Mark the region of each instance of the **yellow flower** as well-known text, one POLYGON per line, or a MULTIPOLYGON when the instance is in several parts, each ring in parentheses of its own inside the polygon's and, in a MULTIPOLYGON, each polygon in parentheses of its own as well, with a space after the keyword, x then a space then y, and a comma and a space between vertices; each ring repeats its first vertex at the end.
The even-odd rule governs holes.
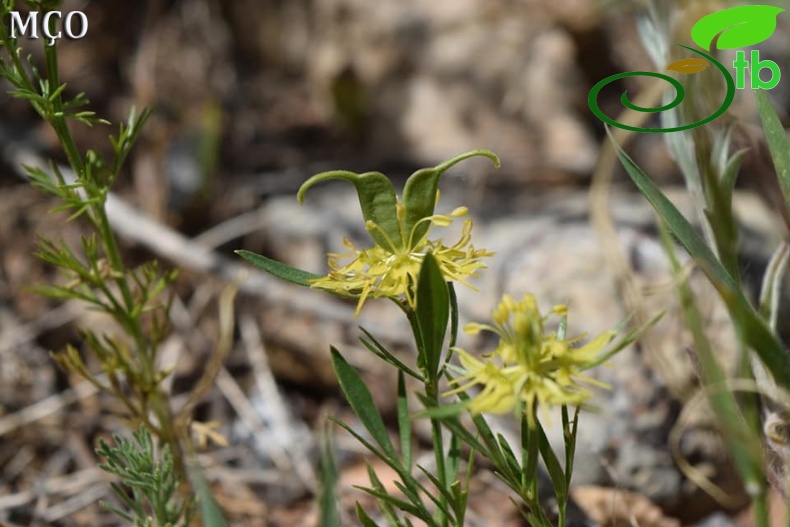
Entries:
MULTIPOLYGON (((473 335, 486 330, 499 336, 499 346, 481 362, 462 349, 455 348, 466 374, 451 382, 458 386, 445 395, 464 391, 476 384, 483 385, 482 391, 468 402, 467 408, 473 413, 503 413, 523 406, 530 426, 534 426, 535 408, 556 405, 581 405, 591 396, 591 392, 579 382, 606 388, 607 385, 581 373, 599 362, 601 353, 615 335, 614 331, 604 332, 583 346, 574 346, 582 337, 561 340, 555 333, 544 335, 544 323, 550 315, 542 316, 534 296, 526 295, 518 303, 507 293, 492 314, 493 325, 473 323, 467 325, 465 331, 473 335)), ((555 306, 551 312, 564 318, 568 306, 555 306)))
POLYGON ((449 281, 456 281, 474 289, 465 279, 477 276, 477 271, 486 267, 480 260, 493 254, 485 250, 475 249, 471 242, 472 221, 467 218, 464 222, 461 236, 455 244, 447 246, 440 240, 429 240, 428 235, 433 226, 449 226, 455 218, 465 216, 468 212, 465 207, 459 207, 448 215, 434 215, 423 218, 412 227, 410 232, 403 233, 402 207, 400 203, 398 218, 406 244, 389 239, 386 232, 373 222, 368 220, 366 226, 369 231, 376 231, 386 242, 386 246, 378 245, 360 251, 346 238, 343 243, 350 252, 346 254, 330 253, 328 262, 330 269, 328 275, 311 281, 311 287, 324 289, 334 292, 359 298, 355 315, 359 313, 367 297, 403 299, 412 308, 416 306, 415 289, 422 262, 426 253, 432 252, 443 275, 449 281), (417 239, 413 239, 423 223, 429 223, 429 228, 417 239), (346 264, 339 264, 340 259, 351 259, 346 264))
POLYGON ((500 160, 494 153, 486 150, 472 150, 458 155, 434 167, 421 169, 413 173, 406 181, 401 198, 397 196, 391 181, 381 172, 367 172, 360 174, 343 170, 324 172, 309 178, 298 190, 297 199, 303 203, 305 192, 317 183, 333 179, 345 180, 353 184, 356 188, 366 227, 376 246, 359 251, 349 240, 343 240, 350 254, 329 254, 330 273, 324 277, 308 280, 311 286, 358 298, 357 315, 368 297, 387 297, 403 302, 413 310, 416 306, 415 290, 423 260, 428 252, 432 253, 444 278, 449 281, 457 281, 469 286, 466 278, 475 276, 478 271, 486 266, 479 260, 493 254, 483 250, 477 250, 470 244, 472 223, 469 219, 464 221, 461 237, 455 244, 446 247, 441 240, 429 240, 428 235, 433 226, 445 227, 451 225, 452 220, 467 215, 467 207, 459 207, 448 215, 434 214, 439 198, 438 182, 442 174, 456 164, 466 159, 479 156, 489 158, 497 168, 500 160), (350 258, 349 262, 342 264, 338 262, 343 258, 350 258))
POLYGON ((512 409, 516 401, 512 379, 508 378, 508 372, 491 362, 484 362, 477 359, 464 350, 457 347, 456 351, 463 366, 468 373, 454 380, 453 384, 460 384, 466 381, 470 381, 444 394, 449 395, 465 391, 470 387, 478 383, 484 384, 484 388, 481 394, 470 401, 469 408, 472 413, 479 413, 485 411, 495 413, 502 413, 512 409))

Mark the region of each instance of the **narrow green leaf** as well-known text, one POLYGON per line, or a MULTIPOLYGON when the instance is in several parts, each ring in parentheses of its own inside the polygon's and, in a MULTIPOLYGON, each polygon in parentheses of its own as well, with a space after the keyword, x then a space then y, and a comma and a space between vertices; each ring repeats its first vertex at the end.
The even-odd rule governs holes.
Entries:
POLYGON ((481 453, 482 456, 488 458, 488 450, 464 425, 457 416, 448 417, 442 417, 442 425, 455 435, 459 437, 468 445, 481 453))
POLYGON ((463 403, 453 403, 449 404, 443 404, 440 406, 426 408, 416 413, 415 416, 421 418, 426 417, 434 419, 442 419, 459 416, 466 411, 466 405, 463 403))
MULTIPOLYGON (((523 471, 521 474, 521 485, 533 491, 537 490, 538 467, 539 453, 539 439, 536 434, 534 429, 530 428, 526 413, 521 418, 521 436, 522 458, 523 471)), ((537 492, 533 492, 533 497, 537 496, 537 492)))
MULTIPOLYGON (((397 513, 389 502, 377 498, 377 503, 390 524, 400 526, 402 522, 397 513)), ((366 462, 367 473, 372 486, 377 491, 386 494, 386 489, 378 476, 373 469, 370 463, 366 462)))
POLYGON ((775 329, 781 296, 781 288, 790 255, 790 246, 786 243, 782 243, 773 254, 765 272, 763 279, 760 298, 760 313, 765 321, 766 320, 771 328, 775 329))
POLYGON ((437 508, 437 512, 441 511, 444 515, 449 515, 449 511, 441 496, 434 496, 435 493, 428 490, 421 484, 417 485, 417 480, 412 478, 409 482, 409 487, 396 480, 392 482, 400 492, 410 499, 411 503, 416 507, 424 511, 426 515, 430 514, 420 498, 417 494, 417 489, 421 490, 437 508))
MULTIPOLYGON (((484 417, 480 414, 471 416, 473 423, 481 438, 482 442, 470 434, 460 422, 457 416, 452 416, 442 417, 443 424, 453 432, 463 438, 465 442, 480 452, 483 456, 496 464, 502 461, 502 455, 495 437, 484 417), (466 434, 462 433, 466 430, 466 434)), ((467 403, 471 399, 466 393, 460 392, 456 395, 463 403, 467 403)), ((429 400, 420 394, 417 394, 423 404, 429 409, 433 408, 429 400)), ((448 374, 446 374, 447 381, 451 381, 452 377, 448 374)))
POLYGON ((723 202, 732 203, 732 198, 743 155, 748 151, 745 149, 741 149, 733 154, 727 162, 725 166, 720 184, 723 202))
MULTIPOLYGON (((441 482, 438 478, 423 467, 417 464, 417 468, 430 480, 433 485, 445 500, 452 508, 454 501, 454 496, 449 489, 443 487, 441 482)), ((439 506, 451 522, 451 524, 455 524, 452 520, 452 516, 451 511, 443 502, 439 501, 439 506)))
POLYGON ((786 210, 790 214, 790 140, 765 90, 753 90, 765 135, 776 171, 778 180, 785 200, 786 210))
POLYGON ((465 525, 464 521, 467 508, 470 487, 476 451, 473 447, 469 449, 466 470, 466 476, 462 486, 460 483, 452 488, 457 492, 458 496, 456 501, 458 509, 456 515, 459 525, 465 525))
POLYGON ((459 312, 457 298, 453 282, 447 282, 450 304, 450 337, 448 345, 449 350, 447 361, 450 361, 452 351, 456 344, 459 325, 459 312))
MULTIPOLYGON (((363 445, 369 451, 376 457, 380 459, 396 472, 402 480, 408 482, 409 488, 403 488, 404 495, 410 498, 416 505, 425 508, 419 497, 419 492, 423 493, 434 503, 439 506, 438 500, 417 480, 412 477, 400 464, 398 460, 389 456, 382 451, 378 449, 359 434, 344 423, 333 418, 332 421, 342 428, 363 445)), ((399 482, 395 481, 394 483, 401 488, 399 482)), ((371 478, 371 482, 374 482, 375 474, 371 478)))
POLYGON ((285 281, 301 286, 310 287, 310 280, 322 278, 322 276, 304 271, 261 255, 245 250, 237 250, 236 253, 257 268, 285 281))
MULTIPOLYGON (((678 280, 677 285, 682 310, 686 325, 692 335, 695 353, 700 362, 699 374, 707 395, 722 431, 722 435, 733 459, 734 463, 744 482, 761 486, 762 474, 759 447, 761 441, 749 427, 745 426, 743 416, 732 392, 726 389, 726 376, 715 356, 710 342, 704 329, 702 316, 696 305, 693 291, 684 280, 678 280)), ((675 248, 666 229, 662 225, 661 238, 673 272, 678 277, 681 272, 681 268, 675 253, 675 248)))
POLYGON ((482 156, 489 158, 497 169, 500 165, 499 158, 492 152, 480 149, 467 152, 454 157, 432 168, 421 169, 411 175, 406 182, 403 193, 403 201, 405 208, 404 235, 414 237, 411 241, 415 243, 425 235, 429 227, 429 222, 424 222, 417 225, 421 220, 434 214, 438 188, 438 181, 442 174, 456 164, 471 157, 482 156))
POLYGON ((383 461, 394 470, 398 471, 400 469, 398 461, 390 457, 365 438, 359 433, 343 422, 337 419, 330 417, 330 420, 342 428, 367 449, 372 454, 383 461))
POLYGON ((407 394, 405 384, 405 380, 403 371, 398 371, 398 384, 397 411, 401 450, 404 469, 410 472, 412 465, 412 433, 407 394))
POLYGON ((396 472, 402 480, 408 482, 410 488, 417 490, 413 491, 407 490, 409 496, 414 498, 415 503, 422 503, 415 491, 421 491, 433 501, 437 501, 419 481, 415 480, 403 467, 397 458, 391 457, 361 436, 361 435, 344 423, 334 418, 329 418, 336 424, 342 428, 363 445, 369 451, 376 457, 380 459, 396 472))
POLYGON ((438 377, 444 339, 447 329, 449 317, 449 294, 447 284, 439 268, 435 258, 431 253, 427 253, 422 263, 417 286, 417 295, 416 318, 419 329, 420 348, 418 351, 421 362, 425 367, 427 378, 430 382, 438 377))
POLYGON ((626 171, 640 191, 650 203, 672 232, 695 259, 716 288, 723 294, 737 290, 735 282, 732 278, 718 261, 714 254, 685 218, 632 159, 622 149, 619 145, 614 144, 619 158, 626 171))
POLYGON ((446 480, 450 482, 455 482, 458 478, 460 470, 462 453, 461 452, 461 445, 460 438, 453 434, 452 433, 450 440, 450 444, 447 457, 446 470, 447 468, 447 475, 446 480))
POLYGON ((628 346, 640 339, 643 334, 651 328, 664 316, 665 312, 662 312, 655 316, 642 326, 630 332, 615 344, 610 350, 603 354, 594 362, 582 369, 586 370, 605 363, 612 357, 628 346))
POLYGON ((354 487, 378 499, 414 516, 424 521, 429 525, 434 526, 435 524, 428 512, 404 500, 392 496, 383 491, 355 485, 354 487))
POLYGON ((340 527, 341 523, 338 506, 338 498, 336 494, 336 490, 338 479, 338 472, 332 443, 331 428, 327 425, 323 435, 321 447, 320 467, 321 479, 319 509, 319 519, 321 527, 340 527))
MULTIPOLYGON (((120 509, 111 503, 103 500, 99 502, 100 507, 120 517, 126 521, 133 526, 135 523, 135 518, 120 509)), ((125 491, 121 489, 118 496, 124 498, 129 499, 126 495, 125 491)))
POLYGON ((575 407, 573 419, 569 419, 568 406, 563 404, 562 408, 563 428, 563 432, 565 447, 565 472, 566 488, 570 489, 571 480, 573 471, 575 456, 577 433, 579 420, 580 406, 575 407))
POLYGON ((374 440, 390 458, 396 459, 397 455, 391 442, 380 414, 373 401, 371 394, 358 373, 342 356, 336 348, 331 347, 332 364, 343 392, 355 414, 374 440))
POLYGON ((338 170, 321 173, 313 176, 303 183, 297 194, 298 201, 303 204, 306 191, 316 183, 332 179, 339 179, 351 182, 356 188, 364 219, 377 225, 381 230, 375 229, 369 231, 372 238, 379 246, 392 251, 403 246, 404 242, 397 216, 397 198, 392 183, 384 174, 377 172, 370 172, 359 174, 349 171, 338 170))
POLYGON ((190 474, 193 484, 193 488, 197 496, 203 525, 210 527, 224 527, 228 525, 219 507, 216 502, 197 462, 191 463, 190 474))
POLYGON ((355 507, 356 513, 359 520, 363 527, 379 527, 370 517, 364 510, 358 502, 356 502, 355 507))
POLYGON ((503 453, 504 459, 507 464, 509 470, 513 473, 521 473, 522 468, 509 443, 505 437, 501 434, 497 434, 497 437, 501 452, 503 453))
MULTIPOLYGON (((403 484, 401 481, 393 480, 393 485, 417 507, 424 508, 424 504, 419 496, 420 489, 425 493, 425 488, 416 484, 416 480, 412 478, 411 479, 407 478, 408 485, 403 484)), ((432 500, 436 500, 436 504, 439 501, 431 494, 426 492, 426 495, 432 500)))
POLYGON ((407 366, 390 352, 371 334, 364 328, 360 326, 360 330, 365 335, 359 338, 360 342, 370 351, 386 362, 396 367, 397 370, 402 371, 421 382, 425 382, 423 376, 407 366))
POLYGON ((729 310, 743 341, 757 353, 780 385, 790 386, 790 359, 781 343, 755 311, 724 267, 720 263, 710 249, 677 209, 623 150, 615 143, 615 147, 621 162, 629 175, 641 192, 651 204, 671 232, 694 259, 719 293, 729 310))
POLYGON ((568 489, 566 485, 566 477, 563 469, 555 453, 554 452, 542 426, 538 422, 537 429, 539 444, 539 450, 550 477, 557 498, 560 503, 564 503, 568 495, 568 489))

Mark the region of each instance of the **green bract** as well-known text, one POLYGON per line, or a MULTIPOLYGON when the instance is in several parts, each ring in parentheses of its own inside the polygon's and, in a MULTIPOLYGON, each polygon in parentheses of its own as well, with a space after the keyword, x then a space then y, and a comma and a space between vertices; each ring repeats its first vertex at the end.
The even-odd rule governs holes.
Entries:
POLYGON ((320 173, 307 180, 300 188, 297 195, 298 202, 303 203, 306 191, 317 183, 332 179, 342 179, 353 183, 357 191, 365 223, 376 225, 378 229, 369 229, 371 236, 377 245, 392 251, 417 243, 428 230, 430 222, 417 223, 433 214, 437 199, 438 181, 441 175, 450 168, 461 161, 476 156, 483 156, 491 159, 497 169, 500 164, 499 158, 492 152, 480 149, 467 152, 452 158, 432 168, 421 169, 412 174, 405 184, 402 205, 398 200, 393 185, 385 175, 379 172, 368 172, 361 174, 339 170, 320 173))

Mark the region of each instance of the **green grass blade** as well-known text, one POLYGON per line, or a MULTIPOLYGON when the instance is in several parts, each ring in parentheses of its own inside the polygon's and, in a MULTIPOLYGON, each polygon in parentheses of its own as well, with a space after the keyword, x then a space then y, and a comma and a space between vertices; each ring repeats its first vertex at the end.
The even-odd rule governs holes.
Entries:
POLYGON ((790 214, 790 141, 766 92, 758 89, 753 91, 766 138, 777 174, 778 181, 784 197, 786 209, 790 214))
MULTIPOLYGON (((746 426, 742 413, 732 392, 726 390, 726 376, 714 354, 711 344, 703 328, 703 318, 697 307, 692 290, 685 281, 679 280, 677 286, 682 310, 686 326, 692 334, 695 353, 700 362, 699 373, 702 383, 722 431, 722 435, 729 449, 736 467, 746 484, 753 484, 760 488, 762 479, 761 458, 759 450, 760 440, 752 430, 746 426)), ((662 240, 674 274, 678 276, 681 272, 680 265, 675 254, 674 244, 665 229, 661 229, 662 240)))
POLYGON ((782 295, 781 287, 783 283, 788 261, 790 258, 790 245, 783 243, 777 249, 772 256, 764 275, 761 289, 760 302, 760 312, 762 316, 768 323, 770 327, 775 329, 779 308, 779 303, 782 295))
POLYGON ((190 472, 194 490, 197 496, 199 505, 202 522, 205 527, 225 527, 228 525, 223 515, 221 510, 217 504, 197 462, 192 463, 190 472))
POLYGON ((615 144, 618 156, 624 168, 642 194, 650 203, 673 234, 694 258, 715 286, 722 294, 734 291, 738 288, 734 281, 717 259, 715 255, 693 228, 688 221, 631 158, 619 146, 615 144))
POLYGON ((615 144, 619 158, 625 169, 640 191, 651 204, 673 235, 694 259, 719 293, 728 309, 741 339, 758 354, 778 383, 785 386, 790 386, 790 359, 781 343, 747 300, 730 275, 686 219, 640 168, 619 146, 615 144))
POLYGON ((326 426, 324 432, 321 446, 320 469, 321 479, 319 505, 319 519, 321 527, 341 527, 341 523, 338 506, 338 497, 336 493, 338 478, 338 472, 335 458, 330 426, 326 426))

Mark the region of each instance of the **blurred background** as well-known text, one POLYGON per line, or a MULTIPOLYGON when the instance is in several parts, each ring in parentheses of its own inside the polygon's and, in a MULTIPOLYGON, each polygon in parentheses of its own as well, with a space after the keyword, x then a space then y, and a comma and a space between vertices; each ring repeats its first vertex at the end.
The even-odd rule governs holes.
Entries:
MULTIPOLYGON (((141 215, 117 219, 129 263, 155 258, 181 269, 173 315, 174 333, 163 359, 177 365, 172 383, 175 405, 198 377, 217 335, 216 296, 242 267, 232 250, 247 248, 317 273, 325 270, 325 252, 338 249, 343 235, 366 244, 354 191, 341 185, 312 190, 304 208, 295 203, 295 190, 312 174, 331 169, 385 172, 399 185, 412 171, 474 148, 488 148, 502 157, 501 170, 481 161, 468 161, 442 179, 443 208, 467 204, 476 220, 476 244, 497 252, 478 294, 462 290, 465 318, 485 321, 501 292, 535 292, 544 307, 569 301, 572 333, 597 333, 614 326, 636 308, 624 295, 623 273, 615 269, 588 198, 606 131, 587 105, 588 90, 604 77, 625 71, 656 70, 638 37, 635 19, 646 12, 647 2, 572 0, 152 0, 138 2, 66 2, 62 11, 82 10, 90 22, 85 38, 59 41, 61 77, 71 95, 85 91, 95 111, 114 126, 72 127, 80 147, 110 152, 107 137, 134 107, 156 109, 114 191, 141 215)), ((10 525, 115 525, 96 503, 109 490, 92 454, 96 438, 119 430, 118 411, 57 368, 49 355, 79 342, 79 325, 104 323, 79 306, 61 305, 30 293, 30 285, 60 278, 33 257, 36 233, 77 243, 84 226, 48 212, 55 204, 20 178, 19 161, 32 158, 64 160, 54 135, 24 102, 2 95, 0 109, 0 520, 10 525)), ((237 344, 216 390, 198 409, 198 418, 218 421, 231 446, 206 450, 203 459, 220 504, 228 510, 232 525, 315 525, 316 432, 328 413, 350 420, 329 365, 328 344, 338 345, 376 386, 374 394, 388 419, 393 419, 392 375, 355 341, 360 323, 409 357, 407 336, 384 301, 372 304, 357 321, 352 306, 318 292, 290 289, 247 270, 250 281, 237 301, 237 344)), ((623 354, 617 367, 598 374, 615 387, 589 419, 579 461, 577 525, 749 525, 737 516, 747 501, 730 469, 713 424, 701 416, 683 437, 682 452, 731 494, 729 508, 716 503, 687 479, 669 453, 669 434, 696 383, 686 355, 687 337, 672 310, 646 343, 623 354)), ((617 168, 603 212, 615 229, 609 234, 642 298, 638 307, 651 316, 672 303, 673 293, 651 211, 617 168)), ((744 164, 736 207, 744 224, 743 262, 756 281, 775 244, 786 235, 772 208, 771 168, 747 89, 723 119, 737 122, 734 146, 751 148, 744 164)), ((681 178, 659 134, 641 134, 628 145, 637 162, 689 211, 681 178)), ((497 479, 481 469, 474 488, 469 525, 521 525, 497 479)), ((365 498, 349 486, 367 483, 363 455, 353 441, 341 436, 337 439, 345 507, 365 498)), ((733 3, 703 0, 671 3, 677 42, 690 44, 687 28, 701 16, 733 3)), ((759 49, 790 73, 788 21, 779 16, 779 31, 759 49)), ((724 312, 698 276, 710 323, 725 352, 731 346, 724 312)), ((602 94, 601 108, 616 117, 621 91, 643 87, 632 80, 602 94)), ((786 79, 770 93, 781 115, 787 117, 790 89, 786 79)), ((36 61, 44 41, 25 43, 36 61)))

